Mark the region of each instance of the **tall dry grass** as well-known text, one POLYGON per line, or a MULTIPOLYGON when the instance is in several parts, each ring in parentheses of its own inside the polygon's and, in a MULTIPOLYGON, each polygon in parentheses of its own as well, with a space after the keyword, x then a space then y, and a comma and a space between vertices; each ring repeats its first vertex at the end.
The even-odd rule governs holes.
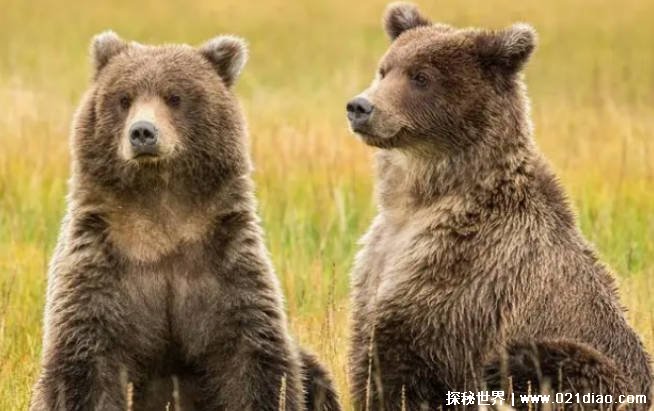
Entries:
MULTIPOLYGON (((71 115, 89 79, 87 47, 91 35, 111 27, 127 38, 147 42, 201 42, 218 33, 234 33, 249 39, 252 57, 237 88, 250 123, 258 192, 269 247, 285 291, 292 328, 300 341, 314 349, 332 370, 344 400, 348 405, 346 365, 348 298, 348 272, 356 245, 373 212, 370 151, 348 133, 343 113, 346 100, 367 85, 387 42, 379 24, 385 1, 299 1, 277 0, 257 2, 203 0, 193 1, 101 1, 0 0, 0 411, 25 409, 38 367, 46 265, 55 240, 64 205, 68 164, 67 137, 71 115)), ((498 1, 466 0, 451 2, 438 0, 419 2, 428 15, 451 24, 499 27, 518 21, 529 21, 540 31, 540 47, 527 70, 537 141, 558 171, 577 209, 582 229, 617 272, 630 319, 650 349, 654 348, 654 279, 654 111, 654 24, 654 1, 624 0, 618 4, 607 0, 498 1)))

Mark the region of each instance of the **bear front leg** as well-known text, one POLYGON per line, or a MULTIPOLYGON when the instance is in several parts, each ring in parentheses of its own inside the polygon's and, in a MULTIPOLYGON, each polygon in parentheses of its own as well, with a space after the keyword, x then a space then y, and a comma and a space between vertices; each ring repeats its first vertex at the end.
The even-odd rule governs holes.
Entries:
POLYGON ((108 324, 111 320, 103 314, 104 309, 111 309, 98 300, 94 301, 95 307, 79 305, 84 301, 90 302, 95 300, 89 296, 89 300, 82 300, 74 304, 70 300, 65 304, 54 304, 59 311, 53 315, 55 323, 49 326, 53 328, 48 332, 51 340, 45 344, 44 362, 41 375, 34 390, 31 411, 72 410, 124 410, 126 406, 125 398, 130 377, 126 364, 117 351, 118 344, 107 328, 111 328, 108 324))
POLYGON ((128 374, 121 348, 121 341, 133 334, 124 321, 124 308, 121 304, 116 285, 117 265, 105 251, 105 242, 90 229, 97 227, 88 220, 72 221, 73 238, 60 245, 51 265, 48 281, 48 292, 44 328, 42 371, 34 388, 30 407, 32 411, 75 410, 126 410, 125 396, 128 374), (84 231, 75 232, 76 227, 85 227, 84 231))
POLYGON ((447 388, 432 366, 412 348, 412 338, 410 333, 397 333, 397 324, 380 323, 375 326, 372 342, 363 338, 363 333, 356 333, 353 339, 354 346, 350 355, 352 386, 352 394, 355 411, 366 411, 436 410, 446 396, 447 388))
MULTIPOLYGON (((294 346, 287 336, 280 312, 274 308, 250 307, 239 305, 220 315, 224 321, 219 321, 220 325, 214 328, 207 327, 202 335, 206 335, 210 340, 200 355, 193 355, 191 362, 197 379, 200 394, 196 399, 196 408, 201 410, 284 411, 304 411, 299 358, 294 346)), ((189 342, 197 347, 198 339, 191 337, 189 342)))
POLYGON ((111 411, 126 410, 125 396, 128 390, 125 378, 121 378, 120 368, 96 359, 92 359, 77 355, 69 355, 68 358, 63 358, 59 361, 53 361, 45 364, 44 369, 34 389, 30 407, 30 411, 49 411, 56 410, 69 411, 104 410, 111 411))
POLYGON ((465 311, 474 304, 461 304, 457 310, 439 311, 438 306, 423 305, 423 300, 417 301, 407 298, 411 305, 403 305, 382 301, 376 308, 375 316, 355 316, 352 341, 353 345, 350 358, 352 383, 352 393, 356 410, 434 410, 447 407, 448 392, 479 391, 483 382, 480 373, 483 355, 496 338, 501 326, 488 319, 465 315, 465 311))
POLYGON ((199 378, 200 395, 196 401, 196 408, 203 410, 214 410, 275 411, 279 410, 294 411, 304 410, 298 358, 285 338, 276 328, 259 322, 255 331, 239 329, 232 331, 241 335, 233 335, 227 340, 218 341, 208 348, 208 352, 194 361, 194 367, 199 378))
MULTIPOLYGON (((489 389, 507 389, 510 382, 512 391, 517 395, 525 395, 529 392, 534 393, 548 393, 611 394, 615 400, 621 395, 634 394, 634 388, 629 383, 624 374, 610 358, 584 343, 567 339, 534 339, 530 340, 514 341, 507 344, 505 352, 495 354, 484 369, 486 382, 489 389)), ((631 404, 623 405, 622 409, 648 409, 646 405, 631 404)), ((577 404, 571 403, 562 408, 569 409, 582 408, 577 404)), ((518 409, 528 408, 528 404, 515 404, 518 409)), ((612 408, 607 405, 606 409, 612 408)))

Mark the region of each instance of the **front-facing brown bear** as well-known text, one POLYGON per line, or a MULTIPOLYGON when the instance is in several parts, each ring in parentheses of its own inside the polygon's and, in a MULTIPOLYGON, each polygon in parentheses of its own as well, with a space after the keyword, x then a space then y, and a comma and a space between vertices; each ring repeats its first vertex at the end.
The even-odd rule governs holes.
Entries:
MULTIPOLYGON (((581 404, 587 408, 615 409, 623 394, 650 395, 651 374, 648 357, 639 338, 627 323, 610 273, 581 234, 559 183, 532 140, 528 103, 520 72, 536 46, 534 29, 521 23, 504 30, 457 29, 443 24, 432 24, 410 4, 393 4, 386 13, 385 28, 393 43, 382 59, 373 85, 346 105, 351 126, 365 143, 382 149, 377 152, 377 194, 380 210, 363 241, 363 247, 357 257, 353 275, 353 324, 350 363, 353 400, 357 410, 428 410, 465 407, 461 393, 502 390, 506 393, 544 392, 613 394, 611 404, 581 404)), ((551 407, 581 408, 575 397, 559 397, 573 401, 551 407)), ((647 403, 628 407, 647 409, 647 403)), ((517 401, 516 407, 530 407, 517 401)), ((469 405, 479 405, 477 397, 469 405)))
POLYGON ((32 411, 87 410, 287 410, 339 410, 330 380, 314 358, 297 347, 288 335, 281 293, 266 251, 255 209, 244 118, 231 88, 247 58, 243 40, 229 36, 216 37, 199 48, 177 45, 155 47, 125 42, 111 32, 96 37, 93 43, 94 81, 77 113, 71 141, 73 166, 67 212, 49 274, 41 375, 35 387, 31 405, 32 411))

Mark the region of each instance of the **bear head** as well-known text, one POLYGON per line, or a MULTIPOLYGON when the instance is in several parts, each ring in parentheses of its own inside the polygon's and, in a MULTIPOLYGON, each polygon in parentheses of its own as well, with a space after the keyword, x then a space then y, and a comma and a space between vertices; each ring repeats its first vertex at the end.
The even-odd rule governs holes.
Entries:
POLYGON ((527 24, 516 24, 504 30, 458 29, 441 23, 431 23, 413 4, 395 3, 388 7, 383 22, 392 44, 381 60, 377 74, 371 86, 348 103, 347 112, 351 127, 367 144, 382 148, 398 148, 433 154, 449 154, 503 138, 501 134, 526 126, 523 113, 527 107, 520 72, 535 48, 536 32, 527 24))
POLYGON ((77 113, 73 132, 72 151, 75 179, 87 187, 91 185, 113 194, 140 194, 172 188, 182 189, 200 195, 212 192, 225 180, 248 172, 250 167, 246 147, 245 123, 237 101, 231 89, 247 59, 247 49, 243 40, 232 36, 219 36, 196 48, 185 45, 150 46, 125 41, 110 31, 98 35, 92 40, 91 51, 94 71, 92 84, 77 113))

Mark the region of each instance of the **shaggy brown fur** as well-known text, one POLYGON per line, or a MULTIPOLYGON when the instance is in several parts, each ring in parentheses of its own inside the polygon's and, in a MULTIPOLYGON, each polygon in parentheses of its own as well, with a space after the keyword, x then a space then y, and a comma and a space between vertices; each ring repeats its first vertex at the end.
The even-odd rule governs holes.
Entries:
POLYGON ((432 24, 411 5, 394 3, 387 12, 384 25, 393 43, 379 64, 379 72, 371 87, 347 105, 352 128, 367 144, 378 147, 376 192, 380 210, 362 241, 363 246, 356 259, 352 282, 353 323, 350 360, 352 392, 358 410, 399 410, 403 401, 407 410, 444 408, 446 391, 477 390, 484 386, 503 386, 510 375, 518 391, 530 380, 533 388, 548 378, 550 386, 572 392, 650 394, 651 378, 649 359, 638 336, 627 324, 612 277, 578 229, 563 190, 532 140, 529 108, 520 71, 535 47, 534 29, 521 23, 504 30, 457 29, 443 24, 432 24))
POLYGON ((284 401, 288 410, 339 410, 336 395, 325 371, 311 355, 302 352, 289 337, 280 289, 264 245, 253 194, 245 124, 239 105, 230 88, 245 63, 246 49, 242 40, 228 36, 217 37, 198 49, 176 45, 156 47, 124 42, 111 32, 96 37, 93 46, 95 79, 78 111, 72 135, 73 168, 67 212, 49 272, 42 371, 32 397, 31 410, 163 410, 169 402, 172 409, 196 410, 278 410, 284 401), (145 151, 134 142, 133 128, 147 122, 159 139, 145 151))

